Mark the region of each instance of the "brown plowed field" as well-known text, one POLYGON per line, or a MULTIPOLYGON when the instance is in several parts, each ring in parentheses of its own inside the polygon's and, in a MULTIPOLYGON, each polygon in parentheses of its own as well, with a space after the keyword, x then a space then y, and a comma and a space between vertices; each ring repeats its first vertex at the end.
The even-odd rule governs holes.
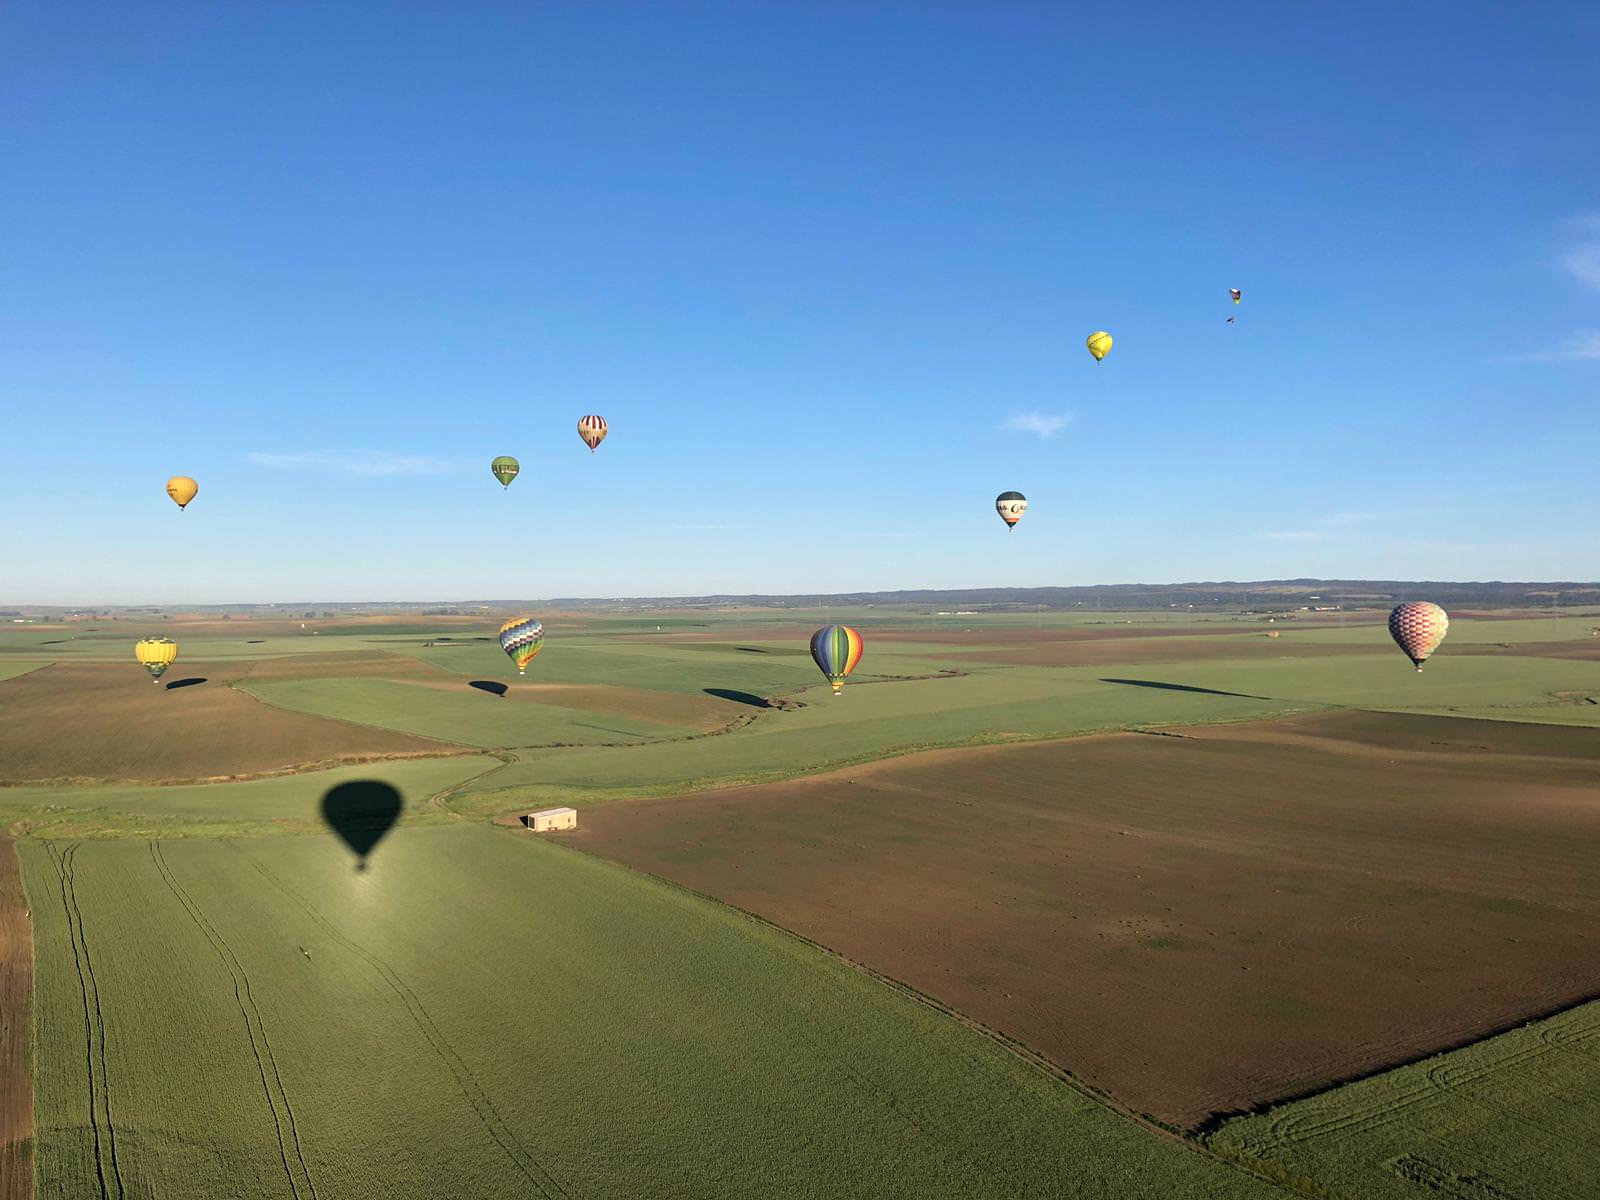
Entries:
POLYGON ((1470 644, 1455 648, 1454 652, 1478 655, 1506 655, 1562 659, 1584 661, 1600 661, 1600 637, 1587 639, 1543 642, 1530 642, 1507 645, 1495 644, 1470 644))
POLYGON ((1377 1069, 1600 993, 1600 731, 1352 711, 1162 735, 1118 734, 1043 744, 930 753, 802 781, 593 808, 567 841, 750 910, 916 988, 1028 1045, 1134 1108, 1184 1126, 1377 1069))
POLYGON ((33 1189, 31 1150, 34 1129, 29 1055, 33 974, 33 949, 29 914, 15 844, 10 838, 0 837, 0 1200, 31 1200, 33 1189))
POLYGON ((261 773, 300 765, 387 756, 449 753, 458 748, 450 744, 268 706, 221 682, 237 672, 237 665, 178 662, 155 684, 137 664, 54 664, 0 683, 0 783, 69 779, 153 781, 192 780, 261 773), (203 681, 189 686, 168 687, 190 678, 203 681))
MULTIPOLYGON (((746 705, 704 695, 664 692, 604 685, 560 684, 535 684, 513 677, 508 680, 488 680, 506 685, 504 699, 514 702, 545 704, 614 716, 628 717, 705 732, 723 726, 751 710, 746 705)), ((426 680, 426 686, 441 690, 470 693, 476 691, 468 680, 456 675, 445 681, 426 680)))

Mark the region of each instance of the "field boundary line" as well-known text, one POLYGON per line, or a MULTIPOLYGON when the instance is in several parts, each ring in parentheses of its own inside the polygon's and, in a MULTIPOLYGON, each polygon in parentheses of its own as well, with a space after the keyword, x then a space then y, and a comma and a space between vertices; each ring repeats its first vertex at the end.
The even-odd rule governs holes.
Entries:
POLYGON ((542 842, 560 850, 651 881, 708 904, 819 953, 916 1004, 933 1011, 984 1037, 1035 1071, 1063 1085, 1094 1104, 1194 1154, 1312 1200, 1360 1200, 1320 1189, 1309 1180, 1292 1179, 1274 1174, 1270 1164, 1238 1160, 1215 1152, 1209 1145, 1152 1116, 1126 1106, 1027 1045, 980 1022, 914 987, 751 911, 676 882, 559 842, 542 842))
POLYGON ((546 1198, 572 1194, 545 1168, 509 1127, 470 1067, 450 1043, 419 998, 387 962, 342 933, 312 902, 233 841, 220 843, 245 860, 272 885, 300 906, 319 928, 334 941, 368 964, 400 999, 417 1028, 456 1078, 457 1085, 492 1139, 505 1151, 522 1173, 546 1198))
POLYGON ((35 1189, 34 1155, 35 1139, 32 1068, 34 1023, 38 1011, 33 999, 36 974, 31 905, 15 840, 0 832, 0 1010, 5 1016, 5 1030, 0 1036, 0 1098, 7 1108, 0 1127, 0 1200, 32 1200, 35 1189))
POLYGON ((235 999, 245 1024, 261 1083, 272 1113, 281 1160, 295 1200, 302 1200, 302 1179, 312 1200, 318 1200, 319 1195, 304 1156, 298 1125, 245 970, 231 948, 166 864, 157 841, 149 841, 151 859, 163 881, 223 962, 231 977, 235 999), (284 1134, 285 1124, 288 1128, 299 1175, 290 1160, 290 1149, 284 1134), (280 1118, 280 1103, 284 1112, 280 1118))

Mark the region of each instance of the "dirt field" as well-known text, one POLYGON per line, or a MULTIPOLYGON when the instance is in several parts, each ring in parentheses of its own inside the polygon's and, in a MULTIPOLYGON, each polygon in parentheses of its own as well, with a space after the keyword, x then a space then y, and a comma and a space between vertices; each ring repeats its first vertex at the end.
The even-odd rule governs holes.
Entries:
POLYGON ((548 704, 606 715, 629 717, 706 732, 724 726, 749 712, 747 705, 703 695, 654 691, 606 685, 528 683, 513 676, 509 681, 482 680, 476 689, 471 681, 455 677, 443 682, 428 681, 427 686, 454 692, 493 691, 480 685, 498 683, 506 688, 502 698, 509 702, 548 704))
POLYGON ((33 983, 33 950, 31 926, 14 841, 0 836, 0 1200, 31 1200, 33 1193, 31 1150, 34 1127, 29 1053, 33 983))
POLYGON ((385 756, 450 753, 454 746, 436 741, 273 708, 221 683, 237 670, 228 664, 178 663, 156 684, 135 664, 54 664, 0 683, 0 784, 58 779, 193 780, 259 773, 298 765, 385 756))
POLYGON ((1264 632, 1256 636, 1238 636, 1240 630, 1230 630, 1235 636, 1228 638, 1128 638, 1126 633, 1116 638, 1017 644, 1013 647, 977 650, 960 654, 931 653, 928 657, 951 662, 988 662, 1012 665, 1064 667, 1091 666, 1127 666, 1149 663, 1190 662, 1200 660, 1252 660, 1333 656, 1367 656, 1385 652, 1385 644, 1316 643, 1267 638, 1264 632))
POLYGON ((1039 745, 930 753, 805 781, 593 808, 567 843, 650 871, 764 916, 910 985, 1023 1042, 1134 1108, 1184 1126, 1390 1065, 1600 993, 1600 731, 1388 714, 1339 713, 1162 735, 1121 734, 1039 745))

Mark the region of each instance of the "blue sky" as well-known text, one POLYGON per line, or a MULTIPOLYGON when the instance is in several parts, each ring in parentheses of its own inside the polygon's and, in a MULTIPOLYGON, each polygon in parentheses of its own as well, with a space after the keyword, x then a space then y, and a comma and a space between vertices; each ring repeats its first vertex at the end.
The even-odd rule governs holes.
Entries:
POLYGON ((1184 5, 1071 9, 1061 4, 323 4, 6 5, 0 21, 0 602, 70 603, 550 597, 1297 577, 1593 579, 1600 575, 1595 449, 1600 386, 1600 16, 1592 5, 1184 5), (612 437, 591 457, 574 429, 589 411, 607 416, 612 437), (180 514, 161 489, 173 472, 198 478, 200 498, 180 514), (1009 536, 991 501, 1014 487, 1032 507, 1009 536), (520 457, 524 474, 504 495, 487 470, 501 452, 520 457), (1096 368, 1082 340, 1098 327, 1116 335, 1112 357, 1096 368), (1245 290, 1237 327, 1226 327, 1228 286, 1245 290))

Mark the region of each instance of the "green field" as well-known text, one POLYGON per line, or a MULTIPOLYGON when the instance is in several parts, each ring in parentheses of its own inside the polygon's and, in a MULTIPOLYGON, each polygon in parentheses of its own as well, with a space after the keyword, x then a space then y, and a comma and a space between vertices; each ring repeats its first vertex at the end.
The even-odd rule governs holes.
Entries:
POLYGON ((1494 1038, 1255 1116, 1228 1122, 1209 1139, 1217 1152, 1270 1174, 1315 1179, 1332 1194, 1374 1200, 1408 1200, 1429 1195, 1489 1200, 1528 1196, 1546 1200, 1580 1200, 1600 1194, 1600 1163, 1596 1159, 1596 1131, 1600 1126, 1600 1001, 1494 1038))
MULTIPOLYGON (((1537 644, 1585 642, 1594 617, 1461 621, 1421 676, 1394 651, 1373 613, 1340 625, 1283 623, 1270 644, 1259 616, 1087 613, 945 618, 879 609, 827 615, 860 623, 868 653, 840 699, 831 698, 794 630, 821 612, 598 616, 552 626, 546 649, 521 680, 491 640, 494 622, 323 623, 314 631, 171 626, 186 663, 221 664, 205 687, 234 687, 278 709, 425 736, 478 752, 378 761, 200 786, 0 786, 0 819, 18 836, 37 943, 34 1063, 39 1197, 706 1195, 1563 1197, 1583 1130, 1600 1123, 1594 1008, 1219 1128, 1206 1147, 1153 1131, 964 1022, 793 937, 699 897, 482 820, 544 802, 599 803, 739 782, 782 779, 928 748, 1261 719, 1339 707, 1600 726, 1600 663, 1537 655, 1537 644), (402 794, 405 812, 364 873, 320 822, 322 796, 349 781, 384 782, 402 794), (1139 649, 1127 665, 1053 667, 984 657, 1066 629, 1139 649), (1204 636, 1132 639, 1153 625, 1193 627, 1204 636), (530 685, 582 685, 569 704, 530 685), (1457 653, 1507 643, 1536 653, 1457 653), (468 684, 505 683, 505 699, 468 684)), ((162 628, 130 622, 0 632, 0 716, 9 680, 48 662, 73 663, 80 676, 132 671, 130 640, 162 628)))
POLYGON ((992 1196, 1247 1197, 1273 1194, 1244 1174, 1134 1124, 977 1032, 779 932, 674 888, 516 833, 475 826, 397 833, 363 875, 325 838, 179 842, 24 843, 23 859, 38 941, 36 1151, 41 1197, 94 1197, 105 1175, 115 1196, 488 1196, 992 1196))

